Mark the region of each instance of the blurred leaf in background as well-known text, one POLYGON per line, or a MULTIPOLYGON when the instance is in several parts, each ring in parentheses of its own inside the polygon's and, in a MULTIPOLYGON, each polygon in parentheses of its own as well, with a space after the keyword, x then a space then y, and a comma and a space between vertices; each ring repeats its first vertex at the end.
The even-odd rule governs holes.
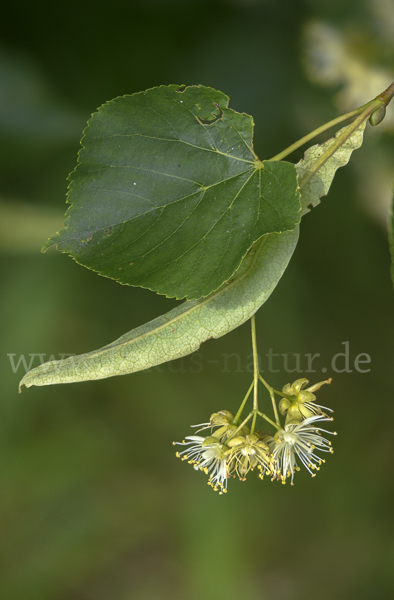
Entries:
MULTIPOLYGON (((82 268, 60 253, 41 254, 39 249, 65 211, 66 175, 74 168, 81 134, 89 115, 106 100, 159 85, 180 82, 213 86, 230 96, 232 107, 255 117, 255 151, 261 159, 268 158, 338 113, 337 100, 350 88, 349 109, 356 84, 364 91, 377 73, 393 74, 392 3, 388 0, 291 1, 162 0, 79 3, 72 0, 65 6, 44 1, 4 6, 2 11, 0 152, 1 254, 0 372, 2 380, 0 434, 1 597, 10 600, 101 600, 234 599, 246 595, 252 600, 392 599, 394 591, 393 486, 390 476, 393 452, 393 406, 390 402, 394 323, 385 220, 391 191, 387 189, 393 162, 392 105, 383 127, 367 128, 364 145, 338 174, 327 199, 303 219, 300 244, 280 284, 257 316, 259 346, 264 372, 268 375, 268 351, 275 355, 270 379, 277 388, 299 376, 284 369, 295 369, 298 353, 302 372, 312 383, 332 374, 334 381, 323 397, 335 410, 337 435, 334 455, 314 479, 302 473, 294 487, 250 479, 245 484, 231 480, 226 497, 215 496, 202 476, 176 461, 171 442, 188 433, 190 424, 202 422, 215 410, 236 407, 250 382, 251 354, 249 325, 203 345, 199 353, 149 371, 103 381, 30 390, 18 395, 17 386, 27 364, 96 348, 175 306, 175 302, 141 289, 128 289, 82 268), (312 47, 309 36, 316 24, 339 40, 350 73, 344 78, 342 60, 334 62, 327 47, 312 47), (304 60, 332 64, 333 75, 327 86, 312 79, 304 60), (331 359, 345 348, 348 342, 351 372, 332 373, 331 359), (362 374, 355 369, 353 360, 362 352, 372 358, 362 374), (313 363, 317 373, 308 372, 307 354, 320 354, 313 363), (374 218, 359 205, 378 207, 379 219, 374 218)), ((384 89, 378 83, 366 100, 384 89)), ((338 367, 345 369, 344 357, 337 358, 338 367)))

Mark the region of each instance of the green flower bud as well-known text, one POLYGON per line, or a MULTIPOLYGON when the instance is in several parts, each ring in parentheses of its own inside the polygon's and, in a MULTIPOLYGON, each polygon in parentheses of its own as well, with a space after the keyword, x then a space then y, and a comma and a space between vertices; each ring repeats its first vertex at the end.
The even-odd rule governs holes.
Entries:
POLYGON ((210 424, 213 426, 222 425, 226 425, 232 422, 234 418, 231 412, 230 412, 226 410, 222 410, 220 411, 212 414, 210 418, 210 424))
POLYGON ((385 117, 386 113, 386 106, 381 106, 370 115, 369 119, 370 125, 375 126, 381 123, 385 117))

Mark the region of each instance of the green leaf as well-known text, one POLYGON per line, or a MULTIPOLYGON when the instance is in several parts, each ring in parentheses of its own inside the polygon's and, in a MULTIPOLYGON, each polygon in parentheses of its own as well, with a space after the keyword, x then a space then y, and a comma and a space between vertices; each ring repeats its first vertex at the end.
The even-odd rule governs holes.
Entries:
MULTIPOLYGON (((327 195, 337 169, 344 166, 349 162, 352 152, 362 146, 366 120, 360 126, 336 152, 332 155, 303 188, 301 192, 301 198, 302 216, 309 211, 308 207, 316 207, 320 202, 320 198, 327 195)), ((335 141, 349 126, 339 130, 334 137, 320 145, 315 145, 307 149, 302 160, 297 163, 296 168, 299 180, 309 171, 316 161, 324 152, 328 151, 335 141)))
POLYGON ((79 263, 120 283, 148 288, 170 297, 194 299, 208 296, 232 276, 255 241, 265 234, 292 230, 300 219, 300 205, 295 166, 289 162, 259 161, 253 150, 253 118, 228 109, 229 98, 221 92, 202 86, 181 88, 172 85, 154 88, 144 92, 118 98, 102 106, 92 117, 85 131, 77 168, 70 176, 68 199, 69 207, 64 228, 46 243, 43 250, 56 243, 58 249, 69 253, 79 263))
POLYGON ((265 236, 254 245, 231 282, 226 283, 221 289, 204 299, 187 301, 169 312, 127 333, 114 342, 98 350, 88 353, 42 364, 25 375, 20 384, 27 387, 101 379, 117 375, 133 373, 189 354, 197 350, 203 342, 211 338, 219 338, 248 320, 268 298, 278 283, 294 251, 298 238, 298 226, 295 230, 282 234, 272 234, 265 236))
POLYGON ((391 257, 391 278, 394 285, 394 189, 393 191, 393 195, 391 203, 390 208, 388 223, 388 234, 389 242, 391 257))

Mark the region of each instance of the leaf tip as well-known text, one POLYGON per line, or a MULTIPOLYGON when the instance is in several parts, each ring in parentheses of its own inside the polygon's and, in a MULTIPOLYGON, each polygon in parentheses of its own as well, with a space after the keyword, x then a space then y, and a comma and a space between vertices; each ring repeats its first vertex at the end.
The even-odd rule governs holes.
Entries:
POLYGON ((19 395, 22 391, 22 387, 25 386, 26 388, 30 387, 26 382, 26 380, 27 374, 26 374, 19 383, 18 390, 19 395))

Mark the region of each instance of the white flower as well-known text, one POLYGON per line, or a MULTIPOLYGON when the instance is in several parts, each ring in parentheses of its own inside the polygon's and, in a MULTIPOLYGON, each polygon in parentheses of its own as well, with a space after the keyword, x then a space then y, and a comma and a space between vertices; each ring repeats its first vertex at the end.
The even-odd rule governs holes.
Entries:
POLYGON ((206 438, 201 436, 187 436, 183 442, 173 442, 177 445, 187 446, 187 448, 181 452, 177 452, 176 455, 194 466, 195 470, 200 470, 209 476, 208 484, 212 486, 213 489, 221 494, 227 492, 227 485, 228 473, 224 453, 227 449, 218 439, 211 436, 206 438))
POLYGON ((326 462, 314 453, 317 451, 334 453, 329 441, 322 436, 320 432, 335 434, 315 426, 315 423, 323 421, 329 421, 333 420, 322 415, 315 415, 300 422, 290 422, 282 429, 277 432, 270 445, 274 461, 274 477, 282 480, 282 483, 286 483, 286 478, 291 477, 291 483, 292 485, 295 471, 299 469, 296 459, 296 455, 312 476, 315 476, 314 470, 319 470, 321 464, 326 462))

